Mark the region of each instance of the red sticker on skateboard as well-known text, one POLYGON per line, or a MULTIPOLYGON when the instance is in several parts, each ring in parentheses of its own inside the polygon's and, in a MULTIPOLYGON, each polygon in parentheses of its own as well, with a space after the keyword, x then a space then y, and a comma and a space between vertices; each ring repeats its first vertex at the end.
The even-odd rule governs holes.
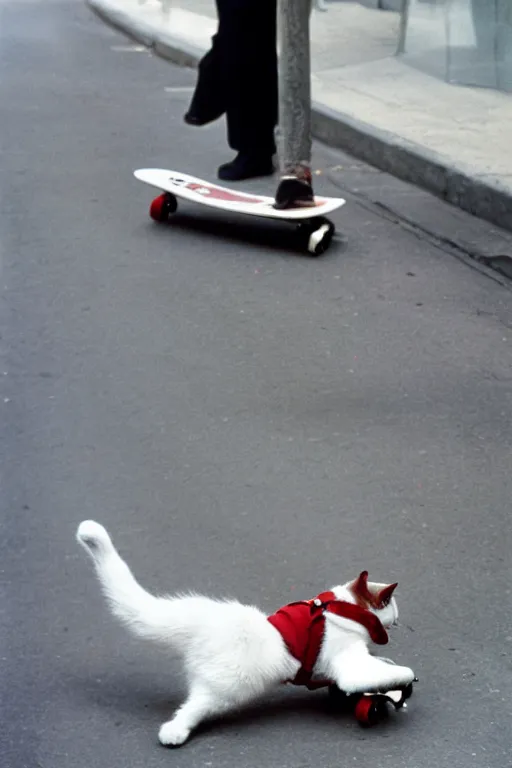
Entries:
POLYGON ((253 203, 260 204, 265 201, 264 198, 252 197, 234 192, 227 189, 209 185, 190 182, 182 186, 212 199, 236 203, 253 203))

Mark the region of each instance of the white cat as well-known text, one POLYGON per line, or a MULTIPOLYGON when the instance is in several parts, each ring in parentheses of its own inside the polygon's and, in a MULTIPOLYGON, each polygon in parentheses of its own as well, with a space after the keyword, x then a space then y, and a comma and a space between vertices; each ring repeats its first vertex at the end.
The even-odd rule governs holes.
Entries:
POLYGON ((269 618, 257 608, 232 601, 217 600, 197 595, 166 597, 154 597, 138 584, 126 563, 121 559, 104 527, 93 521, 83 521, 78 528, 77 539, 92 557, 101 585, 112 611, 135 634, 179 652, 182 656, 188 683, 188 696, 171 720, 161 726, 158 737, 162 745, 182 745, 200 722, 246 704, 283 682, 291 682, 313 688, 333 683, 347 693, 381 691, 406 687, 416 678, 410 668, 390 664, 369 654, 368 646, 372 640, 380 644, 388 642, 385 628, 397 623, 398 611, 393 594, 396 584, 386 585, 367 581, 368 573, 364 572, 354 581, 336 587, 312 600, 286 606, 269 618))

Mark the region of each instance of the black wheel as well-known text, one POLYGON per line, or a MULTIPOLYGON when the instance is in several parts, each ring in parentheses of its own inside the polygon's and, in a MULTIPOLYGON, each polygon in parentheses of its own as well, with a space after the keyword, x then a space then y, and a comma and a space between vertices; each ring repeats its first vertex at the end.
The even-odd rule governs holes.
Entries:
POLYGON ((170 193, 166 193, 165 197, 166 199, 166 203, 169 214, 170 215, 174 214, 177 210, 178 206, 178 202, 177 198, 174 194, 170 193))
POLYGON ((316 256, 324 254, 331 242, 335 229, 334 224, 326 218, 322 217, 317 217, 300 223, 298 228, 301 236, 304 240, 305 248, 309 254, 316 256))
POLYGON ((412 696, 413 692, 413 684, 411 683, 404 689, 403 694, 403 699, 404 701, 408 699, 412 696))
POLYGON ((340 713, 346 713, 353 712, 361 694, 350 694, 348 695, 336 685, 334 684, 329 686, 328 690, 329 702, 330 707, 340 713))

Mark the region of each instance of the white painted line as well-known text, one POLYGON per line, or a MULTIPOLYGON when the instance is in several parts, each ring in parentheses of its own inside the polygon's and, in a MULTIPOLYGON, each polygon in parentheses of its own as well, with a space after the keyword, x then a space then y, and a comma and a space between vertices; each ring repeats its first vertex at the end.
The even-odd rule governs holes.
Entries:
POLYGON ((195 86, 179 86, 175 87, 164 87, 164 91, 168 93, 180 93, 191 92, 195 90, 195 86))
POLYGON ((148 50, 145 46, 137 45, 114 45, 109 48, 115 52, 143 52, 148 50))

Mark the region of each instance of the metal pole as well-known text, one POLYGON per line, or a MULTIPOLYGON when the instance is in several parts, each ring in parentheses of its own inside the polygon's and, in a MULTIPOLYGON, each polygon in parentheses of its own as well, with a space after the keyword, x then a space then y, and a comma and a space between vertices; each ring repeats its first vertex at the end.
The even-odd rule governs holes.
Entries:
MULTIPOLYGON (((278 27, 280 43, 279 72, 279 150, 281 180, 276 196, 276 204, 279 203, 280 192, 288 185, 288 193, 293 185, 291 181, 296 178, 295 189, 298 195, 297 202, 305 202, 312 201, 311 179, 311 66, 309 21, 312 8, 312 0, 278 0, 278 27), (309 188, 309 197, 305 191, 306 184, 309 188)), ((282 198, 283 207, 288 207, 293 204, 294 200, 282 198)))

